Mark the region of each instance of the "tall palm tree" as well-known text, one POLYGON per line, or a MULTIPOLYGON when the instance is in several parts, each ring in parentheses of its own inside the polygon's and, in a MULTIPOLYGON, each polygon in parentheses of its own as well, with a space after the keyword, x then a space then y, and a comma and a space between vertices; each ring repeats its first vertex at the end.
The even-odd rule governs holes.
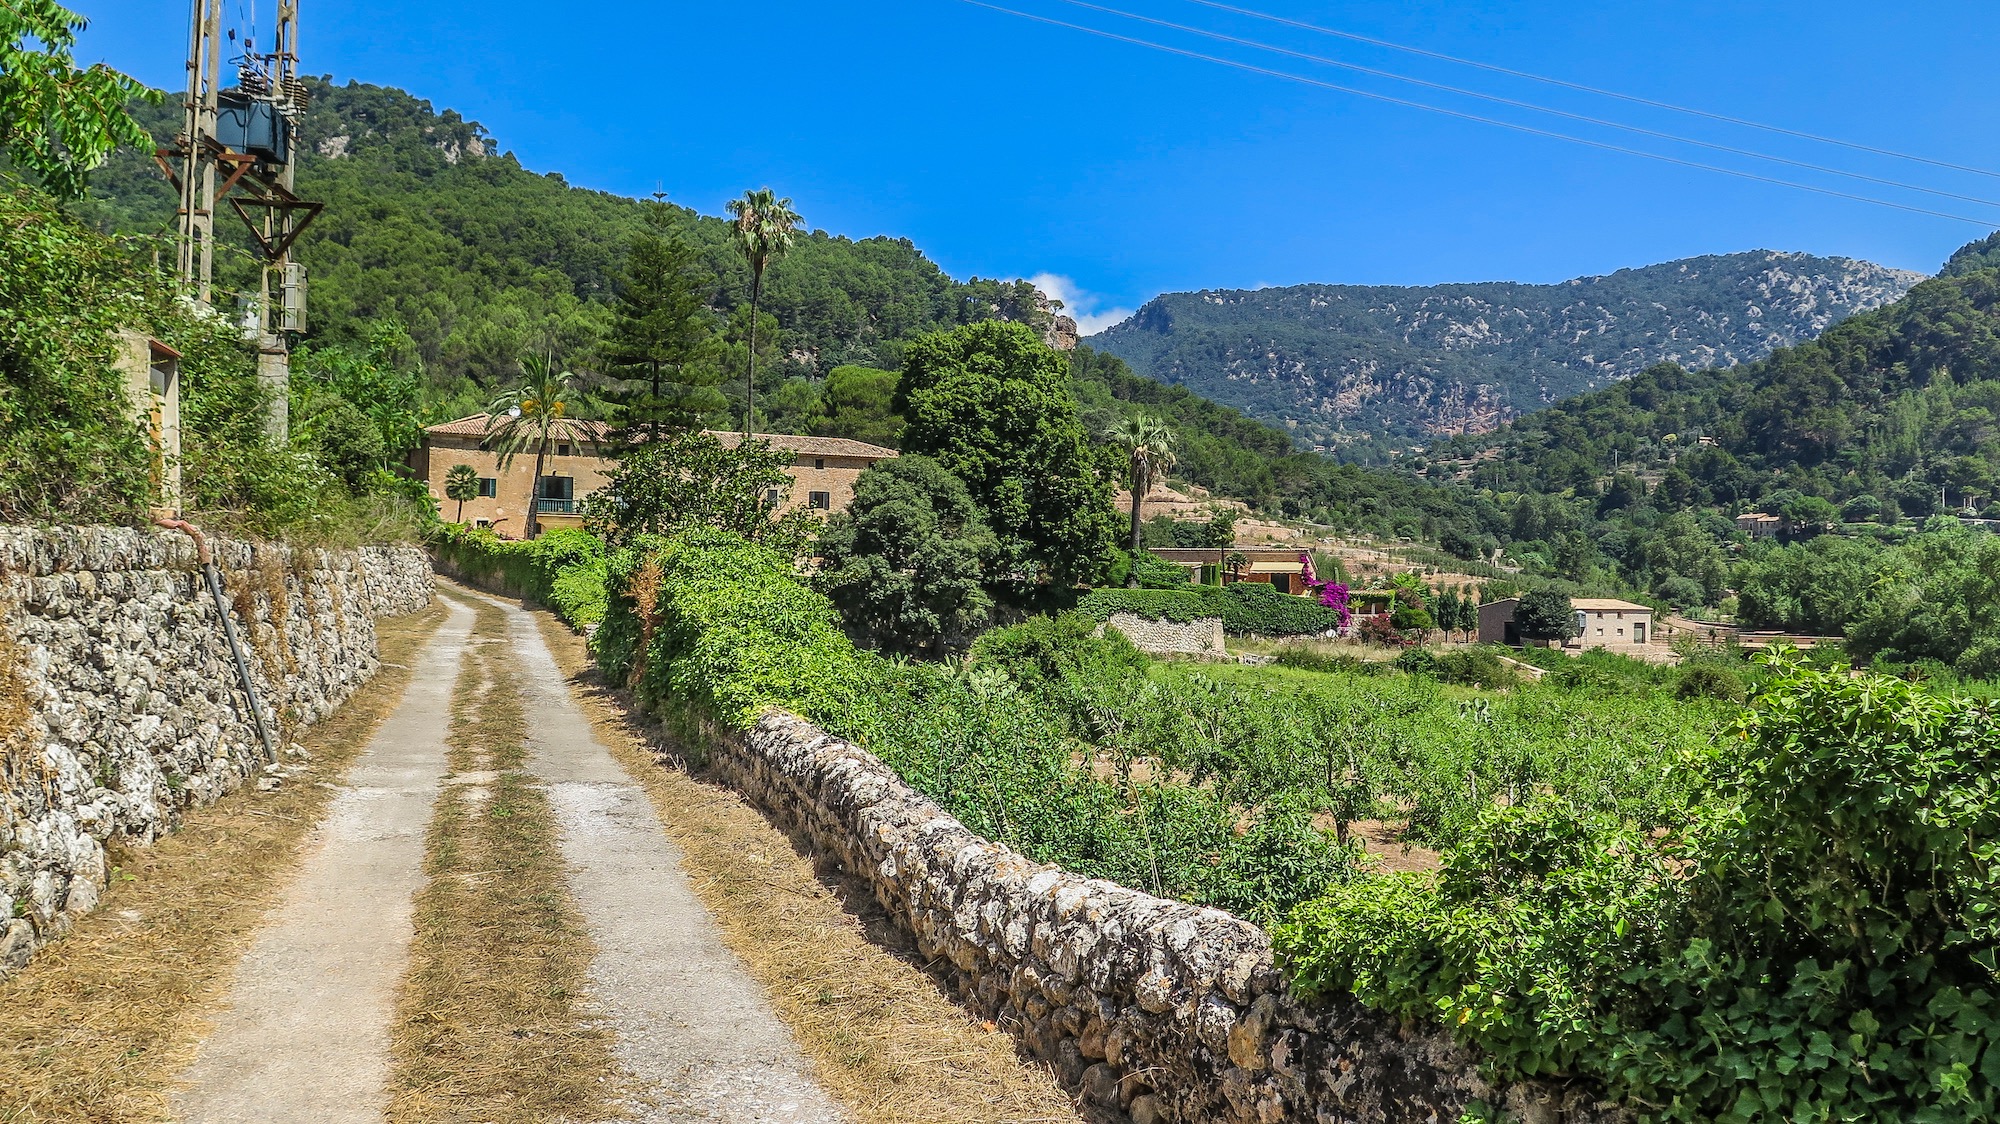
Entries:
POLYGON ((1173 432, 1158 419, 1142 414, 1122 419, 1105 431, 1105 438, 1127 452, 1131 493, 1130 548, 1136 563, 1127 585, 1137 585, 1136 560, 1141 550, 1141 506, 1156 480, 1176 463, 1173 432))
POLYGON ((747 191, 743 198, 730 201, 727 206, 734 219, 732 226, 736 247, 750 266, 753 276, 744 422, 744 434, 747 439, 752 433, 754 413, 754 384, 757 322, 761 303, 762 282, 766 268, 782 257, 794 244, 802 219, 791 207, 791 199, 776 199, 769 188, 747 191))
POLYGON ((546 457, 563 418, 574 408, 580 397, 573 372, 559 368, 551 355, 530 355, 522 359, 523 380, 518 387, 497 397, 487 411, 486 434, 500 453, 500 468, 508 467, 516 455, 532 447, 535 452, 535 466, 524 536, 532 540, 538 532, 537 511, 546 457))

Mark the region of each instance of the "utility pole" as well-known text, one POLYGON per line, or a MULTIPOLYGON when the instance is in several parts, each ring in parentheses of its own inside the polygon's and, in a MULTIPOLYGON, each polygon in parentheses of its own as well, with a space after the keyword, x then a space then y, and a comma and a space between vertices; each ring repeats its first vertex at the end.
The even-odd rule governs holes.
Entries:
POLYGON ((180 188, 177 235, 178 274, 184 291, 202 306, 210 305, 213 261, 213 207, 216 200, 214 151, 201 140, 214 137, 218 94, 220 26, 220 0, 194 0, 187 62, 188 84, 178 151, 163 148, 155 156, 180 188), (167 164, 168 157, 177 157, 177 168, 167 164))
POLYGON ((296 135, 307 106, 307 94, 299 74, 297 0, 280 0, 273 50, 259 53, 251 32, 243 38, 235 86, 223 89, 220 76, 222 40, 237 41, 236 29, 222 29, 221 0, 192 0, 187 92, 182 129, 174 144, 156 149, 156 161, 180 193, 176 260, 183 293, 203 310, 213 309, 214 208, 226 199, 244 223, 256 245, 262 275, 252 314, 242 328, 258 349, 257 375, 268 396, 265 430, 272 442, 283 443, 288 437, 289 350, 292 336, 305 330, 306 281, 303 266, 292 258, 292 245, 324 206, 294 195, 296 135))

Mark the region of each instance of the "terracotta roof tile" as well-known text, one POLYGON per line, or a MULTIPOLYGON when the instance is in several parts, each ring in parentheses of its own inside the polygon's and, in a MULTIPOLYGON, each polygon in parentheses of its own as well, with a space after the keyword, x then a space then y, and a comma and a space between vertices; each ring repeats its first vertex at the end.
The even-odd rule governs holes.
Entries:
MULTIPOLYGON (((488 433, 488 414, 482 413, 426 427, 426 433, 455 436, 480 437, 488 433)), ((608 428, 601 422, 579 419, 563 418, 558 420, 555 427, 558 436, 579 437, 590 440, 602 440, 608 428)))
MULTIPOLYGON (((756 438, 802 455, 851 457, 875 459, 895 458, 898 454, 893 450, 849 438, 759 433, 756 438)), ((426 433, 450 436, 481 437, 488 432, 488 414, 482 413, 426 427, 426 433)), ((595 441, 604 440, 610 428, 603 422, 564 418, 557 423, 558 435, 595 441)), ((708 430, 725 447, 733 448, 742 440, 739 432, 708 430)))
MULTIPOLYGON (((760 434, 753 435, 757 439, 767 441, 775 447, 788 449, 800 454, 819 456, 840 456, 882 459, 898 457, 897 451, 853 439, 804 435, 760 434)), ((718 438, 724 446, 734 448, 742 439, 741 433, 709 430, 710 434, 718 438)))
POLYGON ((1599 598, 1572 598, 1571 603, 1574 609, 1614 611, 1654 612, 1651 607, 1617 599, 1599 598))

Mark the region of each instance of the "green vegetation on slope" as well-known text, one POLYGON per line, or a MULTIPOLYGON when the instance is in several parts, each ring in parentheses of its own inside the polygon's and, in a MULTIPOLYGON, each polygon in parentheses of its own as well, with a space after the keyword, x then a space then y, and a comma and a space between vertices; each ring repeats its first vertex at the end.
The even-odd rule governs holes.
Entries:
POLYGON ((1188 388, 1282 426, 1308 444, 1351 453, 1392 448, 1443 435, 1483 431, 1506 419, 1667 361, 1703 367, 1760 358, 1774 348, 1809 338, 1844 316, 1894 300, 1918 278, 1858 261, 1758 251, 1681 260, 1551 285, 1488 283, 1422 287, 1305 285, 1257 290, 1165 294, 1147 303, 1130 319, 1091 339, 1101 349, 1124 357, 1144 374, 1188 388))
POLYGON ((1943 277, 1922 283, 1893 305, 1851 318, 1815 339, 1746 365, 1692 372, 1673 365, 1659 365, 1626 382, 1570 400, 1518 421, 1491 437, 1443 443, 1430 456, 1494 488, 1547 493, 1596 488, 1615 472, 1646 472, 1679 509, 1753 503, 1785 488, 1837 504, 1862 496, 1873 497, 1878 512, 1915 517, 1993 498, 2000 459, 2000 258, 1989 239, 1957 254, 1943 277))
MULTIPOLYGON (((406 329, 434 393, 470 410, 496 389, 519 355, 548 345, 585 367, 604 339, 631 241, 647 227, 642 201, 572 186, 558 173, 529 172, 477 124, 393 88, 315 81, 302 136, 297 192, 328 207, 299 243, 299 257, 311 270, 313 332, 324 343, 359 343, 375 321, 394 320, 406 329)), ((764 310, 779 326, 773 339, 760 329, 759 397, 775 391, 788 377, 821 376, 841 364, 898 367, 902 341, 931 328, 1002 316, 1041 326, 1049 315, 1025 281, 953 280, 906 239, 879 237, 856 240, 812 230, 765 277, 764 310)), ((102 171, 94 183, 92 216, 115 230, 167 230, 175 200, 146 155, 127 149, 102 171)), ((729 317, 750 298, 751 273, 731 245, 726 219, 671 208, 711 277, 709 300, 718 317, 729 317)), ((224 288, 254 289, 248 256, 228 254, 219 269, 224 288)), ((136 112, 156 137, 170 137, 178 122, 170 108, 139 106, 136 112)), ((731 323, 733 350, 715 358, 733 372, 743 368, 747 317, 731 323)), ((219 236, 241 243, 235 231, 218 221, 219 236)))

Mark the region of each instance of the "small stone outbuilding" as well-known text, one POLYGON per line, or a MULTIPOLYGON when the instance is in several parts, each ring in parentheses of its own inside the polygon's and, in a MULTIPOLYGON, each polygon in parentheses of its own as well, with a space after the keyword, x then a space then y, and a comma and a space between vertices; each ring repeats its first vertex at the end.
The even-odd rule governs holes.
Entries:
MULTIPOLYGON (((1578 634, 1563 646, 1574 649, 1602 648, 1634 654, 1647 650, 1654 638, 1654 609, 1624 600, 1601 598, 1574 598, 1571 602, 1578 634)), ((1520 598, 1506 598, 1479 606, 1479 642, 1517 646, 1523 642, 1514 621, 1520 598)))

